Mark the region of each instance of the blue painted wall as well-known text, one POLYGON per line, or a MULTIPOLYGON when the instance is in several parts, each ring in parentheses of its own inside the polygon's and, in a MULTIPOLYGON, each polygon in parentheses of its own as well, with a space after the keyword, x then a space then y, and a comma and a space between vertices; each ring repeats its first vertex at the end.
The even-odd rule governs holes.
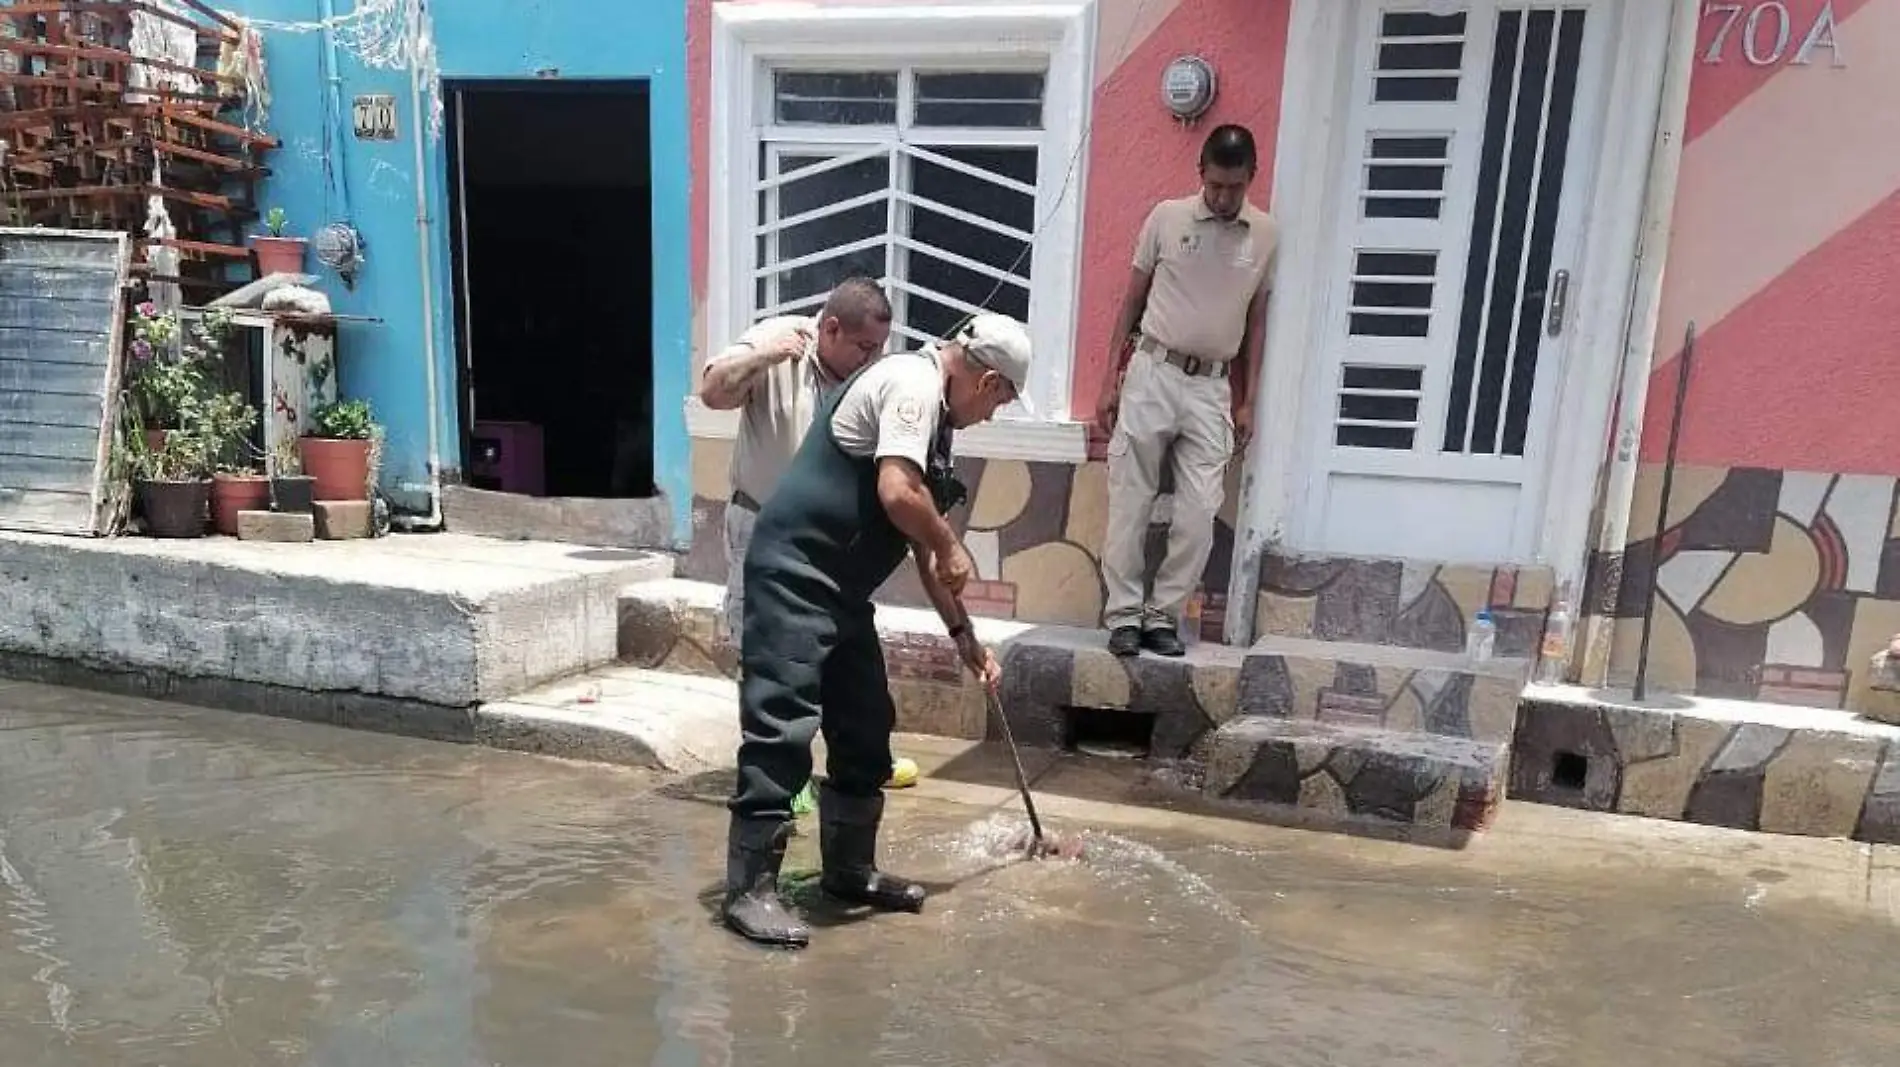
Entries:
MULTIPOLYGON (((370 401, 387 428, 383 483, 403 508, 426 505, 428 426, 424 364, 424 329, 435 332, 440 462, 447 468, 461 469, 448 216, 447 139, 429 128, 426 86, 421 118, 411 113, 408 72, 369 68, 345 48, 338 48, 341 112, 326 119, 325 36, 317 31, 266 26, 263 34, 272 102, 267 126, 284 144, 269 161, 274 173, 263 189, 264 204, 284 207, 295 235, 308 236, 323 223, 348 216, 364 238, 366 263, 351 292, 330 271, 318 269, 337 312, 383 320, 341 328, 340 389, 370 401), (392 93, 398 101, 399 137, 393 142, 356 141, 350 130, 350 101, 360 93, 392 93), (424 191, 434 285, 432 321, 424 324, 413 139, 425 137, 424 191), (328 140, 337 159, 333 175, 325 176, 326 121, 341 123, 328 140)), ((690 385, 690 165, 684 0, 454 0, 429 6, 440 71, 445 79, 526 78, 551 69, 573 79, 645 79, 650 85, 652 157, 654 478, 672 503, 676 541, 683 547, 691 537, 689 447, 682 410, 690 385)), ((235 0, 228 9, 264 23, 316 23, 324 17, 324 0, 235 0)), ((333 0, 336 14, 349 15, 353 0, 333 0)))

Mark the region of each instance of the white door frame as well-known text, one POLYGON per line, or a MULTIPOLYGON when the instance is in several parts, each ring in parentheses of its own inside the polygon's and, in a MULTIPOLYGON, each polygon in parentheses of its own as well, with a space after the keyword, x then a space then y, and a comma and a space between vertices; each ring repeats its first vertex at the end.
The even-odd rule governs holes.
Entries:
MULTIPOLYGON (((1342 192, 1336 174, 1356 51, 1353 36, 1364 0, 1293 0, 1270 205, 1283 228, 1278 275, 1267 315, 1265 364, 1256 423, 1264 429, 1251 447, 1242 487, 1229 604, 1252 606, 1264 555, 1287 541, 1288 520, 1305 493, 1306 404, 1312 388, 1309 369, 1324 308, 1326 281, 1313 267, 1331 261, 1329 246, 1342 192)), ((1650 160, 1666 69, 1691 62, 1693 51, 1668 47, 1674 7, 1698 1, 1620 0, 1614 15, 1609 95, 1599 136, 1602 156, 1588 205, 1581 274, 1573 279, 1569 353, 1554 402, 1543 512, 1533 560, 1556 569, 1561 580, 1580 578, 1589 537, 1589 522, 1626 350, 1647 361, 1651 339, 1630 337, 1630 306, 1637 278, 1638 236, 1646 203, 1675 192, 1649 190, 1650 160)), ((1230 641, 1252 641, 1253 611, 1230 611, 1230 641)))

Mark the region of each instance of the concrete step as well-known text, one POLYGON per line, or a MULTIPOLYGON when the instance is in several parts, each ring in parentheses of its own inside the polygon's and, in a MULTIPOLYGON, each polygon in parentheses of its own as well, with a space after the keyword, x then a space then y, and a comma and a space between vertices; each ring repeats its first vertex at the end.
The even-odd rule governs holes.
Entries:
POLYGON ((0 657, 22 672, 34 661, 78 663, 95 672, 143 676, 162 691, 172 678, 190 681, 225 706, 299 706, 309 715, 330 715, 330 703, 368 700, 383 708, 418 704, 453 709, 465 724, 467 709, 530 689, 548 680, 613 662, 617 592, 631 582, 672 574, 672 557, 649 552, 582 550, 569 545, 503 541, 445 533, 289 545, 222 538, 170 541, 134 537, 93 539, 0 533, 0 586, 7 589, 6 611, 0 611, 0 657))
POLYGON ((1271 819, 1275 809, 1297 809, 1324 822, 1400 824, 1424 830, 1479 831, 1487 827, 1503 797, 1508 741, 1485 742, 1360 726, 1249 715, 1225 723, 1211 736, 1202 788, 1208 799, 1256 808, 1271 819))
POLYGON ((1471 660, 1461 655, 1386 646, 1269 637, 1249 649, 1204 644, 1190 647, 1187 657, 1170 659, 1147 655, 1122 659, 1109 654, 1101 631, 1061 627, 1034 627, 1011 637, 1000 655, 1004 668, 1003 710, 1023 744, 1062 746, 1071 734, 1070 718, 1095 711, 1126 712, 1154 717, 1147 753, 1158 760, 1203 759, 1207 734, 1234 718, 1251 715, 1360 726, 1490 742, 1508 742, 1513 729, 1517 699, 1531 664, 1522 659, 1471 660))
POLYGON ((1261 639, 1247 653, 1238 685, 1238 708, 1241 714, 1262 714, 1487 741, 1510 741, 1514 728, 1519 697, 1534 664, 1531 660, 1509 656, 1477 661, 1465 655, 1393 646, 1271 636, 1261 639))
POLYGON ((1466 648, 1466 631, 1479 609, 1490 607, 1498 627, 1497 654, 1515 657, 1535 655, 1555 590, 1552 568, 1410 559, 1307 555, 1274 551, 1263 560, 1254 616, 1256 637, 1271 636, 1405 647, 1456 654, 1466 648))
POLYGON ((1581 809, 1802 836, 1849 838, 1875 844, 1900 844, 1900 726, 1868 719, 1843 710, 1654 693, 1640 705, 1625 691, 1565 686, 1531 686, 1525 691, 1513 756, 1510 787, 1512 798, 1581 809))
POLYGON ((486 704, 476 710, 475 740, 493 747, 689 774, 729 765, 739 740, 735 685, 730 680, 614 666, 563 679, 505 701, 486 704))
MULTIPOLYGON (((930 610, 880 606, 876 616, 898 715, 898 731, 981 741, 987 733, 987 708, 982 689, 964 669, 940 619, 930 610)), ((670 578, 632 584, 622 589, 619 602, 618 650, 622 664, 655 671, 731 679, 738 676, 737 655, 721 633, 722 585, 670 578)), ((979 638, 1001 653, 1014 637, 1033 628, 1013 621, 978 617, 971 619, 979 638)))

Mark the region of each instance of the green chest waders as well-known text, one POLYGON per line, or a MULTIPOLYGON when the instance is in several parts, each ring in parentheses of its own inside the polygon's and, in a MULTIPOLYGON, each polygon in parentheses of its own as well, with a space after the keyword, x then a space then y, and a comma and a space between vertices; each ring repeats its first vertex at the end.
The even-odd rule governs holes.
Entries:
MULTIPOLYGON (((890 738, 895 716, 871 598, 911 553, 909 541, 891 522, 878 497, 876 459, 849 455, 836 442, 830 426, 837 407, 859 378, 855 376, 821 405, 795 458, 759 516, 745 562, 740 711, 742 732, 729 838, 725 922, 748 939, 776 945, 803 946, 810 934, 777 900, 776 883, 792 818, 791 801, 812 775, 811 741, 823 729, 829 760, 818 800, 825 890, 845 900, 887 910, 919 910, 925 897, 921 887, 875 870, 875 846, 892 759, 890 738)), ((951 429, 944 418, 933 443, 924 477, 941 514, 962 503, 963 489, 954 476, 950 453, 951 429)))

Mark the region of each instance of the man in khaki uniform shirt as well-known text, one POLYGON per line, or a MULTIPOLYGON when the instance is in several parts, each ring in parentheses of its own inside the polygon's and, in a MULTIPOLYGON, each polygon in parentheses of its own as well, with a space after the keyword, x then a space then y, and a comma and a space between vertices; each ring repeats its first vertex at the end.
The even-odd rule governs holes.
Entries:
POLYGON ((834 287, 817 316, 784 316, 761 321, 707 363, 699 395, 707 408, 742 411, 730 469, 731 496, 725 511, 725 545, 728 570, 724 623, 728 638, 737 642, 742 617, 744 560, 756 517, 803 441, 817 408, 848 377, 884 351, 891 330, 892 308, 882 289, 870 279, 852 278, 834 287))
POLYGON ((1214 519, 1222 506, 1227 465, 1252 437, 1254 389, 1260 375, 1261 324, 1279 232, 1273 217, 1248 203, 1245 196, 1258 167, 1255 140, 1245 127, 1224 125, 1210 133, 1200 157, 1201 192, 1157 205, 1149 215, 1138 239, 1129 287, 1113 338, 1118 347, 1098 408, 1097 422, 1110 436, 1107 453, 1109 505, 1102 563, 1107 596, 1105 615, 1111 652, 1130 657, 1145 649, 1166 656, 1182 655, 1177 621, 1201 578, 1212 548, 1214 519), (1149 597, 1143 598, 1144 545, 1164 462, 1171 455, 1173 468, 1172 516, 1167 551, 1149 597))

